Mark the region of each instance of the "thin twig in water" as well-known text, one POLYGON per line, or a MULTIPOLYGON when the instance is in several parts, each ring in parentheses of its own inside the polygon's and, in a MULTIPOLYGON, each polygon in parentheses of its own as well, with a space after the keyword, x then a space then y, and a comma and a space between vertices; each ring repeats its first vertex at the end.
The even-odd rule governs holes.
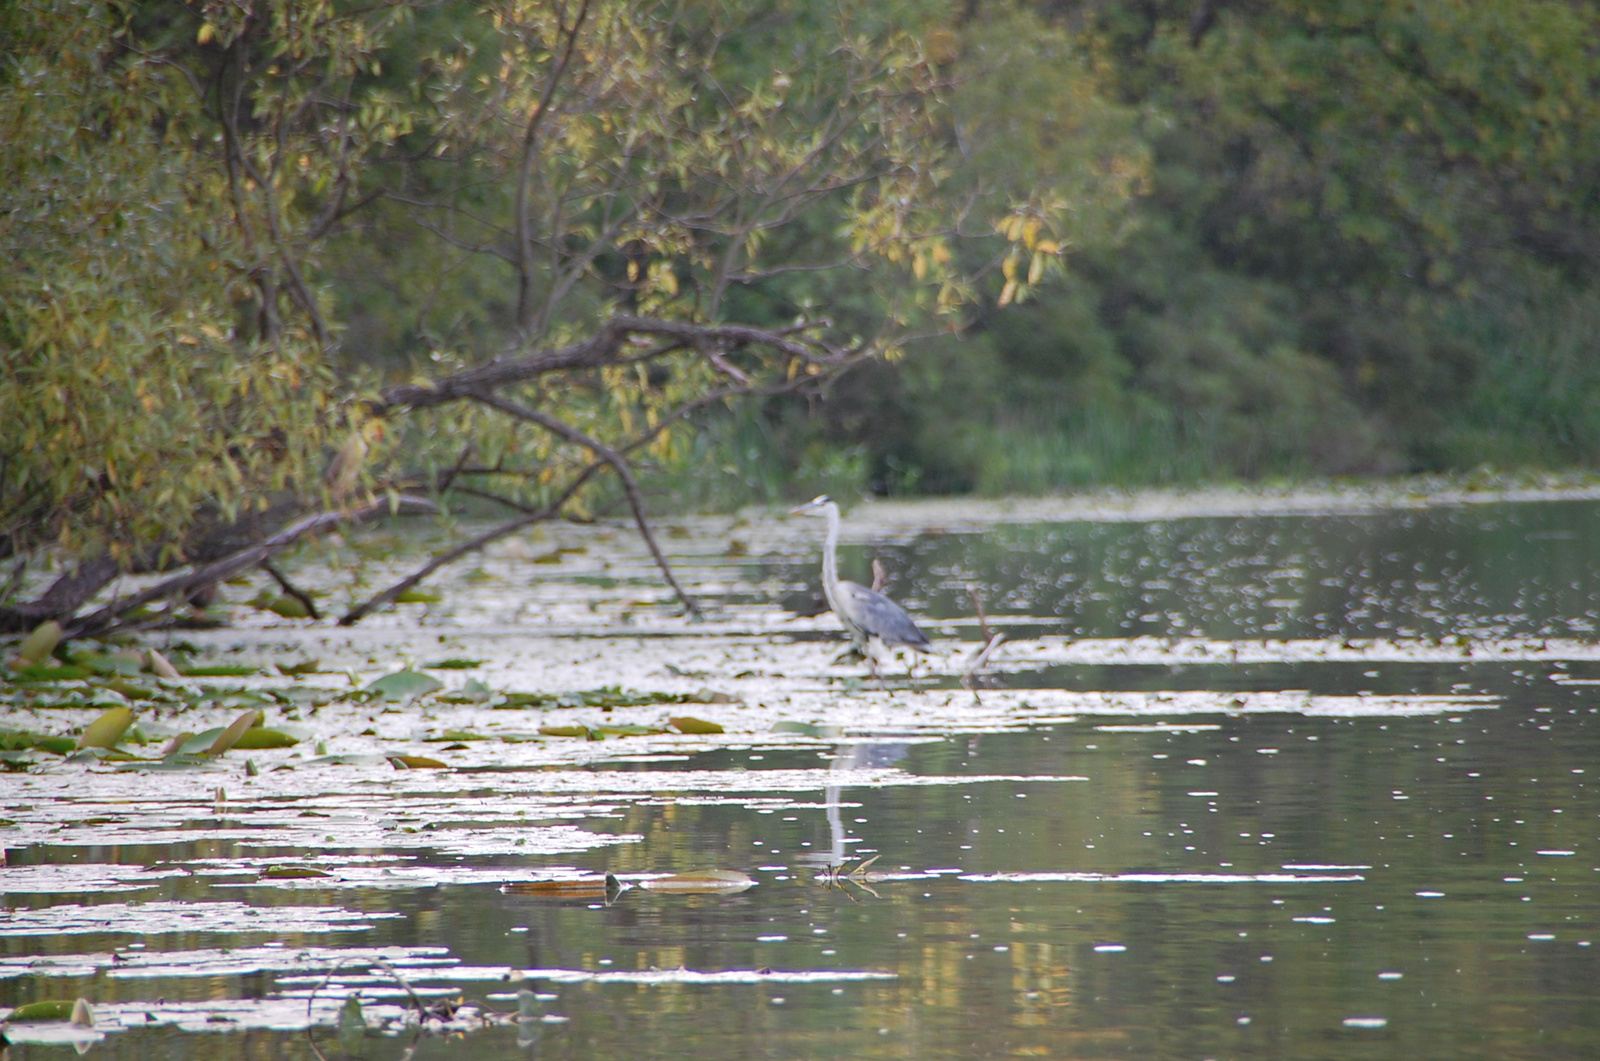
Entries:
POLYGON ((311 596, 305 591, 296 586, 269 560, 263 560, 259 566, 275 580, 283 592, 298 601, 306 610, 309 617, 313 620, 320 620, 321 616, 311 596))
POLYGON ((979 593, 976 588, 969 584, 966 589, 975 607, 984 640, 984 645, 970 656, 961 681, 963 688, 972 693, 976 699, 978 695, 974 683, 977 675, 987 664, 993 653, 1004 639, 1004 634, 991 632, 979 593))

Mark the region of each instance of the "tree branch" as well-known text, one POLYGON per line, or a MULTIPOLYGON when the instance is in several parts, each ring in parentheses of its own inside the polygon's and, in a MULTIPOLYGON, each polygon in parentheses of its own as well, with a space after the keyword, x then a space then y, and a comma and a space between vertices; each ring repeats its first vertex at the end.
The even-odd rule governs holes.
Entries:
POLYGON ((479 402, 521 420, 536 424, 561 438, 591 451, 614 470, 622 484, 640 533, 663 576, 678 596, 691 616, 699 617, 701 613, 698 605, 676 578, 654 535, 644 508, 642 495, 630 464, 622 454, 574 427, 541 412, 489 393, 472 395, 479 402))
MULTIPOLYGON (((320 513, 302 519, 260 542, 236 551, 213 562, 161 581, 129 597, 116 599, 92 613, 64 624, 64 640, 103 633, 114 627, 118 619, 134 609, 157 600, 186 594, 196 588, 224 580, 252 567, 259 566, 305 536, 328 528, 364 522, 391 513, 391 503, 386 498, 356 509, 320 513)), ((398 512, 436 513, 438 507, 426 499, 401 496, 398 512)))
POLYGON ((439 569, 470 553, 478 550, 525 527, 554 518, 570 498, 605 465, 604 461, 596 460, 585 467, 562 491, 554 500, 537 510, 505 523, 435 556, 415 572, 348 611, 338 622, 343 626, 354 625, 372 611, 394 601, 400 594, 413 587, 439 569))

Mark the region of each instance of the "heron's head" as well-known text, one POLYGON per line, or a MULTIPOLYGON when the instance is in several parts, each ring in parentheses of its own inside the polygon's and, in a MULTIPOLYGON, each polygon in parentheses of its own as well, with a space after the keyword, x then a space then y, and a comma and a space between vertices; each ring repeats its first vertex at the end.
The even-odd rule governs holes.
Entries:
POLYGON ((835 502, 828 495, 820 495, 808 502, 791 510, 788 515, 826 516, 830 506, 836 508, 835 502))

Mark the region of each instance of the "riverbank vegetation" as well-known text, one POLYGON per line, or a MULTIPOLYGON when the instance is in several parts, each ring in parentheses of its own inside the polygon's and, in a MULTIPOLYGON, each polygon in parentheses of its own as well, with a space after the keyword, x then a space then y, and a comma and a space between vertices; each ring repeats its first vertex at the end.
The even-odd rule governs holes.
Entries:
MULTIPOLYGON (((1595 10, 1557 0, 1081 3, 537 2, 347 4, 336 0, 20 0, 1 11, 0 124, 9 148, 0 161, 0 551, 14 577, 0 592, 0 626, 23 630, 50 618, 91 633, 188 597, 330 525, 408 510, 493 512, 506 520, 435 565, 539 520, 629 513, 651 545, 649 510, 727 506, 812 493, 1038 492, 1088 486, 1504 467, 1583 468, 1599 457, 1600 159, 1595 10), (86 613, 87 602, 123 571, 169 572, 148 594, 86 613)), ((432 565, 350 611, 349 622, 406 591, 432 565)))

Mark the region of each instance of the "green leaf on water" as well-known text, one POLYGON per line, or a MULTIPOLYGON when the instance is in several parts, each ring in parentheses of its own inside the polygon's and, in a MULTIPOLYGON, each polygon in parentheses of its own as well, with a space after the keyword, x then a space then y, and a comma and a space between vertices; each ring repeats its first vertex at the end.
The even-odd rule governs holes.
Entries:
POLYGON ((107 654, 84 652, 72 654, 72 662, 99 674, 131 676, 136 676, 142 672, 144 662, 142 656, 136 653, 115 653, 107 654))
POLYGON ((485 661, 472 659, 458 658, 451 658, 423 664, 427 669, 443 669, 450 670, 473 669, 482 666, 485 661))
POLYGON ((539 727, 538 733, 545 736, 588 738, 590 734, 588 727, 579 725, 550 725, 539 727))
POLYGON ((118 707, 107 711, 87 727, 76 743, 76 749, 99 748, 109 749, 114 747, 132 723, 134 714, 128 707, 118 707))
POLYGON ((309 674, 320 673, 318 660, 305 660, 291 664, 279 663, 274 665, 283 676, 301 676, 309 674))
POLYGON ((42 1021, 65 1021, 71 1019, 77 1000, 44 1000, 25 1004, 12 1010, 7 1020, 12 1023, 42 1021))
POLYGON ((399 769, 448 768, 448 764, 442 761, 425 756, 408 754, 389 755, 389 763, 399 769))
POLYGON ((447 730, 438 735, 425 738, 426 742, 470 742, 495 740, 495 738, 469 731, 455 730, 447 730))
POLYGON ((11 675, 10 680, 17 683, 52 682, 59 681, 80 680, 90 677, 93 672, 87 668, 75 665, 63 665, 57 666, 40 664, 20 668, 11 675))
POLYGON ((294 879, 331 878, 332 874, 316 868, 304 866, 283 865, 265 868, 259 875, 264 879, 294 879))
POLYGON ((105 687, 113 690, 131 699, 140 700, 149 700, 157 698, 158 693, 154 690, 130 681, 121 677, 113 677, 105 681, 105 687))
POLYGON ((184 677, 234 677, 255 676, 260 672, 257 666, 239 664, 233 665, 192 666, 180 669, 184 677))
POLYGON ((396 596, 395 603, 401 604, 418 603, 428 604, 439 603, 443 600, 441 595, 434 592, 412 588, 404 591, 396 596))
POLYGON ((668 731, 662 728, 635 724, 607 724, 595 727, 595 732, 605 735, 626 736, 657 735, 668 731))
POLYGON ((478 679, 469 679, 461 689, 450 693, 442 694, 439 698, 442 702, 455 704, 478 703, 485 703, 494 698, 495 694, 493 689, 478 679))
POLYGON ((214 756, 222 755, 235 746, 247 730, 259 724, 262 717, 260 712, 252 709, 241 714, 227 727, 223 729, 205 753, 214 756))
POLYGON ((285 618, 297 619, 310 617, 310 612, 303 601, 295 597, 285 594, 276 597, 266 603, 265 609, 285 618))
POLYGON ((720 734, 725 732, 725 728, 719 724, 690 716, 677 716, 668 719, 668 724, 680 733, 694 735, 720 734))
POLYGON ((59 755, 66 755, 77 749, 77 743, 73 738, 62 736, 41 736, 34 741, 33 747, 59 755))
POLYGON ((388 701, 409 701, 437 691, 444 687, 443 683, 434 677, 418 671, 402 670, 381 677, 368 684, 363 691, 388 701))
POLYGON ((278 749, 291 747, 299 743, 299 738, 283 731, 256 726, 252 726, 244 731, 233 745, 236 750, 255 750, 278 749))
POLYGON ((49 620, 37 626, 19 646, 14 665, 20 668, 35 666, 47 659, 61 641, 63 629, 60 623, 54 620, 49 620))

